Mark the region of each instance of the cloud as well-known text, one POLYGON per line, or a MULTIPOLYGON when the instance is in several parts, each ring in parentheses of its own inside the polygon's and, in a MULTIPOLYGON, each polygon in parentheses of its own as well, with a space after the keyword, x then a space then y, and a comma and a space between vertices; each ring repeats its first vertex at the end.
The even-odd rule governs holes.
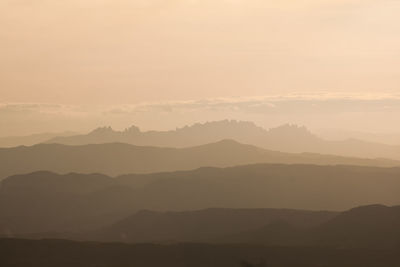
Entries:
POLYGON ((155 112, 166 113, 185 111, 212 110, 240 111, 247 112, 266 112, 278 109, 283 112, 288 108, 286 112, 292 111, 297 112, 301 111, 294 108, 303 108, 307 107, 312 108, 320 108, 326 110, 332 109, 337 112, 353 110, 363 110, 367 112, 374 110, 393 108, 398 108, 400 101, 400 95, 390 94, 342 94, 324 93, 322 94, 297 94, 277 95, 253 97, 233 98, 217 98, 201 100, 185 101, 177 101, 154 103, 147 103, 135 105, 126 105, 113 108, 107 112, 120 114, 125 113, 155 112), (335 107, 340 108, 347 108, 343 110, 338 109, 334 110, 335 107))
POLYGON ((327 94, 295 94, 234 98, 220 98, 186 101, 157 102, 126 105, 69 105, 38 103, 6 103, 0 104, 0 127, 3 131, 1 135, 21 135, 42 132, 64 131, 68 130, 86 132, 100 126, 111 126, 117 129, 123 129, 132 125, 136 125, 145 130, 153 129, 158 130, 172 129, 193 123, 226 119, 232 119, 252 121, 266 128, 274 127, 286 123, 294 123, 307 126, 312 129, 333 128, 366 131, 380 131, 395 132, 400 131, 398 120, 400 113, 400 95, 391 94, 327 94))
POLYGON ((51 115, 75 117, 84 117, 98 115, 110 115, 139 114, 148 112, 163 113, 168 113, 205 110, 218 111, 218 110, 252 112, 279 110, 285 112, 285 109, 291 107, 307 107, 319 108, 327 110, 336 107, 340 108, 347 107, 343 110, 336 110, 336 112, 345 112, 351 110, 363 110, 366 112, 376 110, 386 110, 389 108, 400 108, 400 94, 343 94, 324 93, 320 94, 291 94, 250 97, 230 98, 217 98, 187 101, 175 101, 155 102, 127 105, 69 105, 38 103, 0 103, 0 116, 16 114, 34 114, 51 115))

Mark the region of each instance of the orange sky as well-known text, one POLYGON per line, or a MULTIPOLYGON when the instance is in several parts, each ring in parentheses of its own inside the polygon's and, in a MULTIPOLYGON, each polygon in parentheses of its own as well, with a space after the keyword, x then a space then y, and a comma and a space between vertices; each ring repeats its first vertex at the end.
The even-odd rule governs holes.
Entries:
POLYGON ((216 97, 235 97, 320 91, 331 92, 397 92, 400 79, 400 2, 391 0, 347 0, 287 0, 281 1, 241 0, 134 0, 79 0, 61 1, 39 0, 2 0, 0 6, 0 102, 30 102, 76 104, 124 104, 157 101, 201 99, 216 97))

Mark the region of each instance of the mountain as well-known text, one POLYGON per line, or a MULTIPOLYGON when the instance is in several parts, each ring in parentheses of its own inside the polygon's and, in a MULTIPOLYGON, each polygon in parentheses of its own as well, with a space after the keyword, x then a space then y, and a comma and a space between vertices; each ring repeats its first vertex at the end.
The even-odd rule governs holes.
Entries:
POLYGON ((142 146, 173 147, 183 148, 184 147, 198 146, 226 139, 235 140, 239 142, 267 148, 272 148, 279 151, 287 151, 306 152, 302 149, 319 141, 319 138, 311 133, 304 127, 299 127, 295 125, 285 125, 267 130, 257 126, 253 123, 249 122, 230 120, 224 120, 222 121, 209 122, 202 124, 198 123, 191 126, 187 126, 169 131, 154 131, 142 132, 138 127, 133 126, 123 131, 116 131, 109 127, 104 127, 98 128, 85 135, 80 135, 65 137, 56 137, 49 140, 45 143, 53 143, 69 145, 102 144, 119 142, 142 146))
POLYGON ((153 174, 138 174, 126 175, 113 178, 97 174, 86 175, 73 173, 65 175, 61 175, 49 172, 38 172, 26 175, 20 175, 9 177, 2 182, 0 188, 0 225, 4 234, 75 231, 89 230, 104 227, 131 215, 140 210, 165 211, 190 211, 211 208, 246 209, 273 208, 308 210, 321 210, 342 211, 358 206, 380 203, 391 206, 400 204, 400 168, 355 167, 351 166, 280 165, 259 164, 226 168, 201 168, 196 170, 153 174))
POLYGON ((48 140, 47 143, 54 143, 70 145, 100 144, 118 142, 144 146, 175 147, 185 147, 196 146, 219 141, 225 139, 232 139, 242 143, 249 144, 267 149, 291 153, 300 153, 304 152, 337 155, 351 157, 374 158, 388 158, 400 160, 400 145, 391 145, 364 141, 356 139, 350 139, 335 141, 329 141, 321 138, 313 134, 304 127, 289 124, 267 130, 257 126, 252 122, 233 121, 225 120, 189 126, 171 131, 156 131, 142 132, 138 127, 134 126, 122 132, 115 131, 109 127, 99 128, 86 135, 81 135, 66 137, 59 137, 48 140))
POLYGON ((332 247, 342 249, 366 248, 373 249, 400 249, 400 206, 389 207, 381 205, 372 205, 354 208, 348 211, 340 213, 328 220, 318 225, 307 228, 302 228, 284 221, 277 223, 267 224, 259 229, 252 230, 245 232, 240 232, 229 237, 224 238, 219 242, 232 243, 243 243, 260 244, 278 246, 301 246, 332 247))
POLYGON ((251 244, 274 246, 285 246, 300 247, 304 246, 337 248, 342 249, 400 249, 400 206, 389 207, 381 205, 371 205, 358 207, 344 212, 317 212, 294 210, 261 209, 257 210, 242 210, 212 209, 190 212, 169 212, 165 213, 144 211, 136 214, 110 226, 85 236, 86 240, 116 241, 134 243, 180 243, 185 242, 251 244))
POLYGON ((58 137, 64 137, 77 135, 77 133, 73 132, 65 132, 61 133, 46 133, 36 134, 25 136, 18 136, 0 137, 0 147, 7 147, 26 146, 31 146, 36 144, 45 142, 50 139, 58 137))
POLYGON ((375 143, 379 143, 396 146, 400 145, 400 132, 388 133, 376 133, 357 131, 336 130, 334 129, 326 129, 318 131, 318 136, 319 136, 327 140, 335 140, 337 141, 349 139, 356 139, 375 143))
MULTIPOLYGON (((91 175, 82 175, 76 174, 58 175, 48 172, 38 172, 28 175, 24 175, 14 176, 3 181, 0 188, 0 228, 3 234, 11 234, 29 232, 63 231, 64 230, 84 229, 93 224, 93 227, 100 226, 104 223, 111 223, 117 218, 122 218, 127 212, 132 210, 125 211, 120 215, 126 201, 119 203, 117 198, 118 190, 112 195, 112 199, 108 196, 108 192, 112 192, 116 184, 110 177, 95 174, 91 175)), ((128 192, 131 194, 132 190, 128 192)))
POLYGON ((110 127, 104 127, 96 129, 88 134, 84 135, 79 135, 67 137, 58 137, 48 140, 47 143, 54 143, 70 145, 80 145, 91 144, 112 143, 117 142, 143 146, 174 147, 189 147, 203 145, 209 143, 213 143, 225 139, 232 139, 239 142, 248 143, 252 140, 257 140, 263 137, 266 132, 263 128, 259 127, 252 123, 248 122, 226 121, 211 122, 189 126, 170 131, 154 131, 142 132, 138 127, 133 126, 123 131, 115 131, 110 127))
POLYGON ((101 230, 93 232, 86 238, 90 239, 106 241, 118 241, 135 243, 150 242, 154 243, 207 242, 213 242, 228 235, 247 231, 257 229, 274 222, 281 221, 300 227, 311 227, 316 226, 333 218, 338 213, 332 212, 318 212, 295 210, 263 209, 208 209, 204 210, 180 212, 162 212, 142 211, 135 214, 101 230))
POLYGON ((11 175, 46 170, 61 173, 75 172, 82 173, 101 173, 112 176, 130 173, 149 173, 182 170, 188 170, 206 166, 217 167, 225 167, 258 163, 312 164, 325 165, 334 165, 338 164, 349 165, 378 166, 387 167, 400 166, 400 162, 382 159, 362 159, 305 153, 301 154, 292 154, 266 150, 254 146, 241 144, 231 140, 224 140, 215 143, 194 147, 177 149, 173 148, 142 147, 119 143, 96 144, 79 146, 71 146, 55 144, 41 144, 29 147, 4 148, 0 149, 0 161, 3 165, 0 169, 0 179, 11 175))
POLYGON ((358 207, 343 213, 331 220, 323 224, 313 233, 316 237, 316 244, 324 246, 330 246, 352 248, 352 247, 385 248, 400 248, 400 206, 390 207, 379 205, 372 205, 370 206, 358 207))
POLYGON ((53 237, 73 240, 110 242, 166 244, 193 243, 224 244, 241 244, 274 246, 299 248, 304 247, 313 247, 337 249, 368 249, 387 250, 400 249, 400 206, 389 207, 381 205, 372 205, 359 207, 343 212, 330 212, 276 209, 211 209, 181 212, 164 212, 142 211, 110 225, 96 230, 77 233, 47 233, 20 235, 23 237, 37 239, 53 237))

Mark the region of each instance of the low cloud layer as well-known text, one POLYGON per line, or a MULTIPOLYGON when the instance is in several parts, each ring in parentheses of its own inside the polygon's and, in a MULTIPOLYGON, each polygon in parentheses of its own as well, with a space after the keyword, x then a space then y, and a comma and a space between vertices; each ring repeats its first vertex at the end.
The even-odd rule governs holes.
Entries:
POLYGON ((0 126, 3 130, 0 136, 23 135, 41 132, 76 131, 85 132, 99 126, 111 126, 117 129, 122 129, 135 124, 144 130, 167 130, 193 123, 226 119, 246 120, 253 121, 259 125, 268 128, 287 123, 293 123, 308 126, 311 130, 332 129, 343 129, 351 131, 382 132, 400 132, 400 127, 397 122, 400 115, 400 96, 383 94, 379 95, 359 95, 317 94, 302 95, 269 96, 242 98, 226 98, 156 103, 146 103, 130 105, 112 105, 94 106, 29 103, 6 103, 0 104, 0 126))

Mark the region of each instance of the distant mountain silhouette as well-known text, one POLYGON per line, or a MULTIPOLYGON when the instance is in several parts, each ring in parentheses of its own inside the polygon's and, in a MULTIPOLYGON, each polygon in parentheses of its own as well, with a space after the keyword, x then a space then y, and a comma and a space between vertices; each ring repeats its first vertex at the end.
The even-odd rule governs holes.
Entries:
POLYGON ((30 147, 0 148, 0 161, 3 165, 0 169, 0 179, 11 175, 46 170, 61 173, 75 172, 82 173, 101 173, 112 176, 129 173, 149 173, 182 170, 188 170, 206 166, 215 167, 225 167, 258 163, 312 164, 325 165, 332 165, 341 164, 345 165, 378 166, 387 167, 400 166, 400 161, 380 159, 364 159, 306 153, 300 154, 292 154, 266 150, 254 146, 241 144, 232 140, 225 140, 214 143, 194 147, 177 149, 173 148, 143 147, 119 143, 98 144, 79 146, 71 146, 55 144, 41 144, 30 147))
POLYGON ((86 135, 81 135, 66 137, 59 137, 48 140, 47 143, 54 143, 70 145, 77 145, 110 143, 117 142, 143 146, 176 147, 185 147, 196 146, 216 142, 223 139, 232 139, 242 143, 254 145, 262 148, 284 152, 297 153, 307 152, 312 153, 339 155, 351 157, 384 158, 390 158, 400 160, 400 146, 395 146, 353 139, 338 141, 329 141, 322 139, 308 131, 305 127, 301 127, 289 124, 267 130, 257 126, 252 122, 233 121, 225 120, 189 126, 171 131, 156 131, 142 132, 138 127, 134 126, 122 132, 115 131, 109 127, 99 128, 86 135))
POLYGON ((119 142, 142 146, 175 147, 189 147, 203 145, 209 143, 213 143, 225 139, 232 139, 239 142, 248 143, 253 140, 262 140, 263 136, 266 132, 263 128, 257 126, 250 122, 226 121, 211 122, 189 126, 170 131, 154 131, 142 132, 138 127, 133 126, 123 131, 115 131, 110 127, 106 127, 98 128, 86 135, 79 135, 68 137, 56 137, 46 142, 70 145, 77 145, 109 143, 119 142))
POLYGON ((328 129, 326 130, 321 130, 317 135, 328 140, 337 140, 337 141, 349 139, 356 139, 375 143, 379 143, 396 146, 400 146, 400 132, 386 133, 375 133, 358 131, 340 130, 328 129))
POLYGON ((388 168, 341 166, 287 165, 276 165, 260 164, 221 169, 217 168, 202 168, 197 170, 165 173, 124 175, 114 178, 96 174, 89 175, 77 174, 60 175, 48 172, 38 172, 26 175, 13 176, 4 180, 0 187, 0 225, 4 234, 47 232, 78 231, 99 228, 111 224, 140 210, 169 211, 186 211, 213 208, 251 209, 262 208, 282 208, 308 210, 328 210, 339 211, 358 206, 380 203, 387 205, 400 205, 400 168, 388 168))
POLYGON ((61 137, 74 136, 78 134, 74 132, 64 132, 62 133, 46 133, 36 134, 24 136, 18 136, 0 137, 0 147, 6 147, 27 146, 31 146, 36 144, 45 142, 50 139, 58 137, 61 137))

